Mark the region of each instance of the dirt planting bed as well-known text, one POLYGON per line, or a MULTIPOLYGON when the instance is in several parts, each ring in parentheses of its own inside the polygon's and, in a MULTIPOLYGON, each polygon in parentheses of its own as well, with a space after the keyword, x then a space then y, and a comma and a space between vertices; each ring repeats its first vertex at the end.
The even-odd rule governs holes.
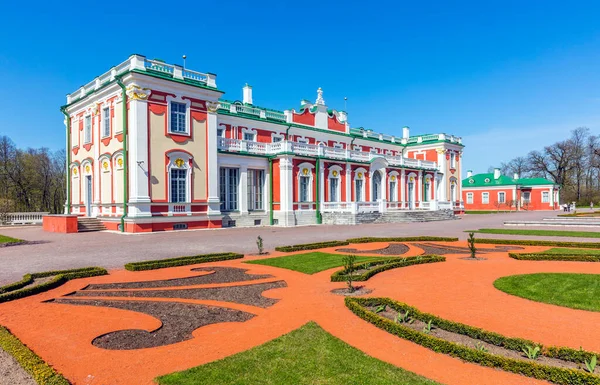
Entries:
POLYGON ((390 245, 384 248, 373 250, 361 250, 354 248, 346 248, 336 249, 337 252, 341 252, 353 254, 365 254, 388 255, 402 255, 409 251, 409 247, 405 244, 399 243, 391 243, 390 245))

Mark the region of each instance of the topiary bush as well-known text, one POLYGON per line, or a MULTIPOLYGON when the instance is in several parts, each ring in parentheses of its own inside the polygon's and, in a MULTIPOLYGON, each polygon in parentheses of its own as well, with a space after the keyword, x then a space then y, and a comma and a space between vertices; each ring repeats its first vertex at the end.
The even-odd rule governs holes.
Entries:
POLYGON ((355 244, 361 243, 384 242, 409 242, 430 241, 447 242, 451 242, 458 241, 458 238, 448 237, 422 236, 415 237, 372 237, 352 238, 347 240, 347 242, 355 244))
POLYGON ((592 255, 570 254, 530 253, 509 253, 509 257, 519 260, 546 261, 568 261, 591 262, 600 262, 600 255, 592 255))
POLYGON ((572 248, 596 248, 600 249, 600 243, 596 242, 577 242, 555 241, 533 240, 526 240, 504 239, 495 239, 477 238, 474 243, 493 244, 512 245, 535 246, 552 246, 572 248))
POLYGON ((312 250, 330 247, 342 246, 349 245, 348 241, 326 241, 328 242, 323 242, 303 244, 276 247, 275 250, 282 252, 291 252, 308 250, 312 250))

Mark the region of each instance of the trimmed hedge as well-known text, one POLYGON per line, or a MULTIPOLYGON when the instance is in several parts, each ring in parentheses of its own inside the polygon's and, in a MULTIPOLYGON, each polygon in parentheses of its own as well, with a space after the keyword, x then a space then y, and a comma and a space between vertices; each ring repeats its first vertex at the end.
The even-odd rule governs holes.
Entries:
MULTIPOLYGON (((446 257, 435 255, 425 255, 420 256, 401 258, 395 258, 386 260, 382 260, 374 262, 367 262, 355 265, 355 270, 359 270, 364 268, 368 265, 374 265, 375 267, 364 273, 359 275, 353 276, 353 281, 366 281, 371 277, 381 272, 392 269, 414 265, 438 262, 442 262, 446 260, 446 257)), ((347 281, 348 269, 343 269, 333 273, 331 276, 331 282, 340 282, 347 281)))
POLYGON ((600 243, 596 242, 576 242, 556 241, 534 240, 526 240, 504 239, 496 239, 476 238, 474 243, 493 244, 513 245, 534 246, 552 246, 572 248, 595 248, 600 249, 600 243))
POLYGON ((416 237, 372 237, 352 238, 347 240, 348 243, 358 244, 359 243, 385 242, 409 242, 428 241, 451 242, 458 241, 458 238, 446 237, 424 236, 418 236, 416 237))
POLYGON ((561 254, 539 253, 509 253, 509 257, 519 260, 547 261, 568 261, 591 262, 600 262, 600 255, 592 255, 570 254, 561 254))
POLYGON ((136 262, 126 264, 124 269, 131 271, 138 271, 159 269, 163 268, 197 264, 204 263, 226 260, 239 259, 243 258, 243 254, 229 252, 227 253, 219 253, 205 254, 190 256, 172 258, 159 260, 136 262))
POLYGON ((69 385, 69 383, 62 375, 57 372, 26 346, 7 329, 0 325, 0 347, 9 354, 14 357, 23 369, 31 375, 38 385, 69 385))
POLYGON ((302 244, 287 246, 282 246, 274 248, 276 251, 285 252, 292 252, 297 251, 312 250, 330 247, 341 246, 345 246, 350 243, 347 241, 328 241, 326 242, 320 242, 316 243, 302 244))
POLYGON ((428 348, 436 352, 442 353, 484 366, 499 368, 503 370, 564 385, 600 385, 600 377, 581 371, 548 366, 531 361, 514 359, 492 354, 442 339, 413 329, 385 318, 365 308, 365 306, 376 306, 384 304, 398 311, 410 311, 412 317, 428 323, 431 319, 432 324, 441 329, 475 338, 502 347, 520 352, 522 347, 529 346, 540 346, 542 355, 574 362, 580 362, 599 354, 563 347, 546 347, 524 339, 506 337, 496 333, 443 319, 433 315, 421 312, 415 308, 392 300, 388 298, 366 298, 346 297, 345 302, 347 307, 359 317, 390 333, 428 348))
POLYGON ((57 287, 72 279, 91 277, 108 274, 107 270, 99 267, 88 267, 76 269, 51 271, 28 274, 25 275, 22 280, 2 287, 0 289, 0 303, 9 301, 37 294, 57 287), (33 282, 37 278, 51 277, 55 276, 54 278, 41 284, 23 288, 33 282))

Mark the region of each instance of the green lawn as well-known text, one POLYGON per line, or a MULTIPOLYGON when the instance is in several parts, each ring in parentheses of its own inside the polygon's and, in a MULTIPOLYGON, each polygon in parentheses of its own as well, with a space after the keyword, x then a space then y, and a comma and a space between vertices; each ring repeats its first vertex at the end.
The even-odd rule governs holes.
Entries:
POLYGON ((600 250, 598 249, 583 249, 563 248, 552 248, 548 250, 536 253, 537 254, 558 254, 579 255, 600 255, 600 250))
POLYGON ((595 238, 600 238, 600 232, 572 231, 550 230, 538 230, 516 229, 487 229, 483 229, 475 230, 468 230, 464 232, 470 232, 490 234, 499 234, 518 235, 545 236, 568 237, 595 238))
POLYGON ((0 234, 0 244, 4 244, 13 243, 22 242, 22 240, 6 236, 0 234))
POLYGON ((432 385, 437 383, 371 357, 350 346, 326 332, 316 324, 311 322, 290 333, 265 344, 218 361, 184 371, 160 377, 156 381, 161 385, 194 385, 199 384, 222 385, 382 385, 432 385))
POLYGON ((504 277, 500 278, 493 283, 496 288, 509 294, 541 302, 577 309, 596 311, 600 311, 600 275, 594 274, 550 273, 539 273, 535 274, 519 275, 504 277))
MULTIPOLYGON (((284 256, 245 262, 252 264, 257 264, 283 268, 308 274, 312 274, 332 268, 336 267, 343 266, 343 258, 345 255, 317 252, 310 252, 308 253, 284 256)), ((363 256, 356 256, 356 263, 364 262, 370 260, 378 260, 385 259, 381 257, 363 256)))

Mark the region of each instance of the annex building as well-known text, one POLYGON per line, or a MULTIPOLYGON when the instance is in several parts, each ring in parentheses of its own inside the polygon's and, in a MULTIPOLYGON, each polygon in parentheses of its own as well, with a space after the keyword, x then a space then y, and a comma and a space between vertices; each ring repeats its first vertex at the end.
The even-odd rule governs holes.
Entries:
POLYGON ((67 129, 68 187, 66 213, 99 218, 108 229, 136 232, 239 226, 271 225, 288 226, 327 223, 360 223, 372 221, 410 220, 411 216, 438 219, 462 208, 460 174, 463 145, 460 138, 443 133, 413 136, 407 127, 398 130, 399 136, 379 134, 367 129, 350 127, 346 112, 327 107, 322 90, 318 90, 314 102, 302 99, 299 108, 279 111, 254 105, 252 87, 244 85, 242 101, 226 100, 217 86, 215 74, 198 72, 139 55, 132 56, 67 96, 67 104, 62 107, 67 129))
POLYGON ((509 209, 520 210, 559 210, 560 186, 551 181, 544 178, 520 178, 516 173, 512 178, 501 174, 500 169, 495 168, 493 173, 486 173, 473 175, 471 171, 467 171, 467 177, 462 180, 462 191, 465 210, 505 210, 509 209))

